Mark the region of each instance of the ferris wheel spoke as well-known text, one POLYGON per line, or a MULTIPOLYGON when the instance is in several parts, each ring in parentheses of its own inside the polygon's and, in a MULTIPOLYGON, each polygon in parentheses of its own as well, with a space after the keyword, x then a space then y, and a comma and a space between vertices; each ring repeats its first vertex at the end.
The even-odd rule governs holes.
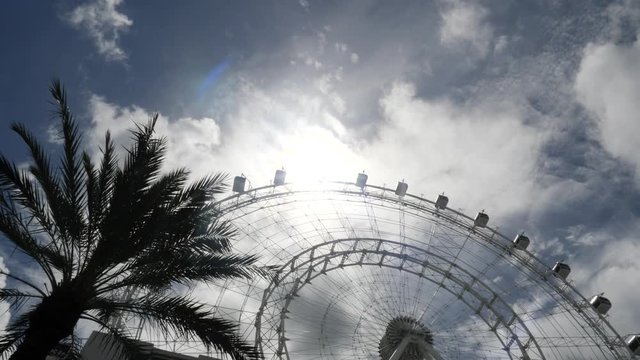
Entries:
MULTIPOLYGON (((436 236, 438 225, 436 221, 432 226, 426 245, 425 250, 428 251, 433 245, 434 241, 438 241, 436 236)), ((420 314, 418 315, 418 319, 421 319, 428 310, 431 305, 436 297, 441 287, 437 287, 432 293, 431 297, 426 306, 422 309, 416 309, 413 311, 420 311, 420 314)))

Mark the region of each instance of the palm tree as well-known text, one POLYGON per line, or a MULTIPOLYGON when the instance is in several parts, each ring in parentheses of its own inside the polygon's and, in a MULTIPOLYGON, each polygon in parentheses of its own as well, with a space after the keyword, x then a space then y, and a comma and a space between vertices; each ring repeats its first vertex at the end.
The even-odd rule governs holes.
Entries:
POLYGON ((234 359, 256 359, 260 357, 255 348, 242 340, 232 322, 213 316, 208 307, 177 291, 176 286, 237 277, 267 276, 266 270, 255 265, 256 257, 229 253, 234 232, 230 224, 221 220, 212 204, 214 196, 224 190, 224 175, 217 174, 189 183, 187 169, 180 169, 165 173, 160 172, 166 148, 164 139, 154 137, 155 116, 144 126, 139 125, 131 132, 133 138, 122 165, 118 161, 112 139, 107 132, 100 162, 96 164, 86 152, 81 153, 81 133, 68 107, 66 94, 59 81, 54 80, 50 89, 61 125, 63 148, 59 166, 54 168, 45 149, 22 124, 13 124, 12 128, 28 146, 32 161, 27 171, 0 155, 0 232, 5 235, 2 240, 31 261, 40 271, 42 280, 33 280, 33 276, 1 271, 15 287, 0 290, 0 299, 12 305, 12 319, 0 338, 0 355, 14 359, 42 359, 61 346, 75 349, 74 330, 79 319, 93 321, 114 338, 127 357, 135 355, 137 342, 132 340, 128 331, 114 324, 113 318, 124 313, 137 317, 166 336, 172 335, 201 341, 206 348, 229 354, 234 359), (131 288, 141 291, 143 295, 127 298, 117 295, 131 288))

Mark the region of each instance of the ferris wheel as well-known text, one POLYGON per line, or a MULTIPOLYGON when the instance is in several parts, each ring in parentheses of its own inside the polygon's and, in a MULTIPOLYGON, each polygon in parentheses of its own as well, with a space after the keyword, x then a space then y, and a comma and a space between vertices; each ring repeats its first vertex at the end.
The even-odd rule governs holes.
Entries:
POLYGON ((285 171, 278 170, 273 185, 249 189, 243 176, 235 178, 233 189, 235 194, 217 203, 219 212, 237 228, 235 251, 260 255, 261 264, 278 267, 274 278, 249 281, 231 280, 209 293, 219 315, 240 322, 243 337, 254 340, 266 359, 380 359, 385 360, 448 359, 631 359, 640 352, 640 337, 619 335, 606 319, 612 303, 601 295, 584 297, 569 283, 570 266, 561 262, 543 261, 527 250, 531 240, 524 234, 507 237, 490 227, 488 214, 480 212, 473 218, 450 208, 448 197, 439 194, 434 201, 407 193, 408 185, 403 181, 392 189, 367 184, 367 175, 359 174, 355 183, 326 183, 298 186, 284 182, 285 171))

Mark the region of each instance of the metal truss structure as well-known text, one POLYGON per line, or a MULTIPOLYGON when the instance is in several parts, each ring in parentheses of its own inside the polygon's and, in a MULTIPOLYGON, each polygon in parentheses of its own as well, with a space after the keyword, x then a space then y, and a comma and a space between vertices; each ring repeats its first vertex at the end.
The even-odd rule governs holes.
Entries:
POLYGON ((567 273, 552 266, 556 259, 543 260, 486 224, 487 214, 472 218, 439 203, 395 189, 362 184, 340 183, 323 183, 303 186, 279 184, 239 192, 215 204, 223 218, 231 221, 238 230, 234 250, 258 255, 262 264, 279 268, 273 279, 231 280, 200 292, 201 297, 213 304, 217 315, 238 321, 243 337, 254 340, 266 359, 518 359, 632 359, 633 355, 625 342, 607 320, 606 311, 599 311, 566 278, 567 273))

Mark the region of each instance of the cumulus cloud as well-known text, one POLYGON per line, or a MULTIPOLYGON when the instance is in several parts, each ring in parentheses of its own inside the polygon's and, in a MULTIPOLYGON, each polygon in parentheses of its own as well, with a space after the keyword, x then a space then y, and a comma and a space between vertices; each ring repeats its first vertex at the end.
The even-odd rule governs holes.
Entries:
POLYGON ((640 40, 631 45, 617 45, 609 43, 601 45, 591 45, 587 46, 576 77, 575 88, 578 100, 595 115, 603 147, 612 154, 634 167, 640 185, 640 140, 640 124, 638 117, 640 110, 640 70, 637 65, 640 61, 640 40))
MULTIPOLYGON (((248 85, 234 96, 243 106, 225 116, 232 120, 220 123, 212 119, 169 119, 160 115, 158 133, 167 137, 169 145, 168 166, 189 166, 197 175, 221 169, 235 174, 244 173, 258 186, 268 183, 275 170, 284 166, 291 181, 332 180, 350 180, 359 171, 367 169, 372 183, 395 187, 395 182, 405 178, 410 185, 413 193, 424 193, 430 198, 443 191, 452 196, 452 205, 474 211, 485 208, 493 215, 504 214, 527 207, 536 188, 533 176, 540 146, 545 138, 545 132, 522 124, 521 116, 516 109, 487 105, 460 108, 447 101, 426 101, 418 97, 412 84, 398 82, 379 101, 385 121, 377 125, 376 136, 370 139, 345 125, 339 114, 331 111, 333 105, 321 98, 286 91, 267 92, 248 85)), ((151 113, 137 106, 123 107, 108 103, 104 98, 95 95, 91 102, 93 128, 90 135, 97 145, 108 127, 123 143, 133 122, 145 122, 151 113)))
POLYGON ((57 124, 53 124, 47 127, 47 129, 46 133, 47 133, 48 142, 55 144, 60 145, 64 143, 64 141, 60 134, 60 132, 56 125, 57 124))
POLYGON ((80 30, 86 31, 93 40, 100 54, 110 61, 121 61, 126 59, 127 55, 120 45, 119 40, 121 33, 125 32, 133 25, 133 21, 124 14, 118 11, 117 8, 124 0, 94 0, 90 2, 79 6, 66 15, 66 19, 71 25, 80 30))
MULTIPOLYGON (((316 98, 286 94, 278 100, 257 89, 248 86, 236 96, 243 107, 229 116, 233 119, 222 127, 216 120, 209 118, 190 118, 170 119, 160 114, 156 128, 158 135, 166 137, 168 144, 167 169, 186 166, 197 176, 217 171, 229 172, 235 175, 244 173, 259 186, 268 183, 275 170, 283 167, 290 168, 289 180, 308 181, 323 178, 335 180, 337 175, 352 172, 362 166, 362 162, 340 138, 347 136, 344 124, 320 106, 316 98)), ((129 130, 136 123, 145 123, 153 113, 136 105, 121 106, 108 102, 105 98, 95 95, 90 102, 91 127, 88 134, 91 144, 95 148, 103 143, 105 131, 109 129, 117 143, 128 144, 129 130)))
MULTIPOLYGON (((156 126, 157 134, 166 138, 168 150, 166 166, 170 168, 176 168, 186 166, 192 167, 198 176, 206 173, 207 166, 220 143, 220 127, 214 119, 204 117, 198 119, 187 117, 171 120, 160 114, 156 126)), ((105 132, 109 129, 115 142, 120 145, 128 145, 130 137, 129 129, 134 128, 135 124, 146 124, 154 114, 136 105, 122 107, 108 102, 105 98, 93 94, 90 100, 89 106, 91 119, 91 128, 88 135, 93 149, 103 145, 105 132)))
POLYGON ((637 311, 637 297, 632 292, 640 286, 640 279, 638 275, 640 271, 640 264, 637 260, 640 256, 640 246, 637 235, 638 227, 634 231, 621 238, 617 238, 610 233, 584 234, 585 238, 599 238, 605 245, 601 247, 602 251, 596 259, 587 263, 578 263, 576 268, 580 271, 575 275, 582 293, 587 297, 602 293, 611 300, 613 305, 610 314, 610 320, 622 335, 639 331, 637 325, 640 321, 640 315, 637 311))
POLYGON ((445 2, 441 12, 442 24, 440 31, 440 39, 442 43, 449 45, 468 45, 475 49, 482 56, 486 55, 493 36, 493 28, 485 21, 489 10, 474 2, 469 2, 462 0, 454 0, 445 2))
POLYGON ((215 163, 223 169, 247 174, 258 186, 267 183, 273 175, 274 170, 283 166, 287 169, 289 180, 294 182, 341 178, 342 174, 352 172, 354 168, 360 168, 364 161, 351 149, 348 132, 341 120, 327 111, 327 107, 319 97, 300 94, 284 90, 270 93, 247 84, 236 96, 243 106, 227 116, 231 120, 222 127, 222 146, 215 163))
POLYGON ((544 131, 523 125, 519 111, 514 108, 504 108, 489 104, 471 107, 457 106, 445 100, 437 101, 426 101, 417 97, 413 85, 406 83, 396 83, 386 96, 381 99, 381 105, 387 121, 380 129, 378 139, 371 143, 367 151, 370 158, 375 159, 377 166, 376 172, 393 174, 384 180, 391 181, 406 178, 416 184, 420 190, 429 190, 428 197, 432 197, 439 192, 446 191, 452 195, 452 205, 461 207, 472 206, 471 212, 486 207, 489 212, 499 209, 504 214, 527 207, 536 188, 533 175, 535 171, 540 148, 546 136, 544 131))

